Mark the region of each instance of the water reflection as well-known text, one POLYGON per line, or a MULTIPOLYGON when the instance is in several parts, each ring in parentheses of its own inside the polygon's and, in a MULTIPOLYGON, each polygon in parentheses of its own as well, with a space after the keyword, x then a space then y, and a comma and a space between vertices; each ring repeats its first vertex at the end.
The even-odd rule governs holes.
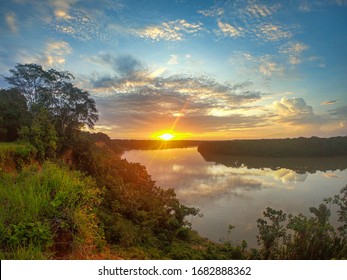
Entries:
POLYGON ((125 158, 132 162, 139 162, 147 167, 148 172, 160 187, 167 188, 174 188, 178 198, 184 205, 199 207, 203 215, 202 219, 195 217, 191 220, 193 227, 202 235, 217 241, 224 238, 227 234, 227 228, 230 223, 236 226, 231 237, 236 242, 244 239, 249 242, 250 246, 256 246, 256 220, 261 216, 264 209, 269 206, 277 209, 281 209, 288 213, 301 213, 308 214, 308 208, 312 206, 318 206, 322 199, 338 193, 341 187, 345 185, 347 181, 346 158, 325 159, 319 162, 311 159, 298 159, 298 163, 291 159, 266 159, 262 162, 260 158, 239 158, 222 156, 203 158, 195 148, 152 151, 129 151, 124 154, 125 158))

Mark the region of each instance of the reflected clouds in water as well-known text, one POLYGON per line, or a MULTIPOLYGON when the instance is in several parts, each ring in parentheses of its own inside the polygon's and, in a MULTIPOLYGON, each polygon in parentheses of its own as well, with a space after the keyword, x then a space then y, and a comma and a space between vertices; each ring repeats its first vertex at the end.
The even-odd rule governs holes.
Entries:
POLYGON ((237 227, 233 232, 231 238, 236 241, 247 240, 251 246, 256 246, 256 238, 257 231, 256 222, 267 206, 276 209, 281 209, 288 213, 300 213, 309 214, 308 208, 312 206, 318 206, 325 197, 334 196, 347 180, 346 161, 344 157, 318 160, 314 159, 286 159, 218 157, 212 157, 207 160, 198 153, 196 148, 153 151, 126 151, 123 157, 132 162, 138 162, 146 166, 148 172, 156 182, 158 186, 165 188, 174 188, 178 198, 183 204, 200 208, 203 218, 191 217, 193 226, 201 235, 217 241, 226 236, 228 224, 233 224, 237 227))

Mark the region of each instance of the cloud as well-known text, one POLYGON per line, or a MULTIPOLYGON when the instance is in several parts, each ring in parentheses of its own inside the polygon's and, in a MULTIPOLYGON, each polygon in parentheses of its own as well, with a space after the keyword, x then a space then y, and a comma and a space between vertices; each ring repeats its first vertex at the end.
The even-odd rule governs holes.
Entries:
POLYGON ((259 38, 260 38, 266 41, 272 41, 270 42, 279 41, 285 39, 289 39, 294 36, 293 35, 291 31, 285 31, 282 26, 273 24, 274 23, 263 23, 256 27, 255 35, 259 38))
POLYGON ((288 59, 289 63, 293 65, 300 64, 301 62, 301 56, 303 52, 309 48, 309 46, 299 42, 292 42, 281 48, 280 53, 288 54, 288 59))
POLYGON ((259 67, 259 72, 264 75, 270 77, 274 75, 274 74, 283 75, 284 70, 283 66, 277 64, 277 63, 270 61, 264 60, 260 66, 259 67))
POLYGON ((135 74, 137 74, 145 70, 145 66, 138 60, 132 56, 128 55, 123 55, 116 57, 112 55, 105 53, 104 54, 100 54, 96 56, 91 57, 89 60, 94 63, 98 64, 104 67, 109 67, 121 77, 126 76, 131 76, 135 74))
POLYGON ((5 16, 5 20, 8 27, 11 32, 15 34, 18 32, 17 22, 16 15, 14 12, 8 12, 5 16))
POLYGON ((340 178, 342 177, 334 173, 325 173, 321 175, 325 176, 323 177, 332 178, 340 178))
POLYGON ((299 10, 303 12, 310 12, 317 9, 321 9, 326 7, 328 6, 332 6, 336 5, 339 6, 343 6, 347 5, 347 0, 317 0, 313 1, 305 0, 301 0, 299 3, 299 10))
POLYGON ((201 180, 192 180, 192 182, 184 188, 179 188, 175 189, 178 196, 183 200, 190 203, 190 204, 198 202, 202 205, 206 203, 230 196, 238 196, 242 195, 241 193, 245 192, 261 190, 263 184, 259 181, 253 179, 243 178, 240 176, 227 176, 214 176, 209 179, 201 180))
POLYGON ((48 67, 52 67, 58 64, 61 64, 65 62, 65 57, 70 54, 72 53, 72 49, 70 45, 67 42, 63 41, 51 41, 46 44, 46 47, 44 51, 43 58, 43 65, 48 67))
MULTIPOLYGON (((153 128, 162 125, 162 129, 170 127, 179 116, 180 120, 178 125, 182 130, 203 133, 232 129, 262 126, 264 123, 262 117, 256 118, 236 113, 241 109, 252 111, 252 103, 261 99, 262 93, 248 89, 252 84, 248 82, 236 84, 220 83, 212 78, 207 76, 183 75, 176 75, 164 77, 157 75, 153 76, 151 71, 141 63, 131 56, 115 57, 103 54, 90 59, 94 62, 113 69, 114 75, 96 75, 87 79, 85 87, 90 89, 96 99, 100 112, 104 112, 104 120, 108 119, 125 129, 153 128)), ((103 126, 110 123, 102 123, 103 118, 101 116, 100 121, 103 126)))
POLYGON ((178 55, 170 55, 170 60, 168 62, 169 65, 177 65, 178 63, 178 55))
POLYGON ((82 41, 88 41, 93 40, 102 42, 106 42, 114 44, 118 44, 118 37, 119 33, 114 30, 114 26, 105 24, 108 20, 103 10, 99 10, 96 8, 93 10, 89 10, 86 8, 68 6, 69 8, 67 13, 63 10, 56 10, 55 17, 51 19, 48 23, 51 28, 57 32, 67 35, 75 39, 82 41))
POLYGON ((332 116, 342 119, 346 120, 347 118, 347 105, 340 107, 339 107, 328 111, 332 116))
POLYGON ((11 60, 7 63, 12 65, 13 61, 19 63, 34 63, 39 64, 46 68, 56 68, 60 69, 60 66, 65 63, 66 57, 72 53, 73 51, 72 47, 65 41, 55 41, 51 40, 43 44, 43 49, 39 49, 34 51, 26 48, 17 48, 15 52, 11 56, 11 60))
POLYGON ((224 8, 218 7, 214 7, 204 10, 198 10, 197 12, 207 17, 218 17, 223 15, 225 11, 224 12, 224 8))
POLYGON ((185 20, 181 19, 181 20, 170 21, 168 22, 164 22, 160 25, 156 25, 148 26, 144 28, 140 29, 133 29, 132 32, 135 35, 142 38, 149 39, 156 41, 164 40, 167 41, 179 41, 184 40, 185 34, 193 34, 203 30, 203 23, 190 23, 185 20))
POLYGON ((273 102, 273 108, 277 114, 277 116, 274 116, 273 121, 282 124, 288 124, 291 128, 296 130, 304 135, 309 135, 313 133, 317 133, 321 132, 321 126, 328 123, 328 120, 321 117, 315 114, 312 107, 308 105, 303 98, 288 98, 284 97, 279 101, 273 102))
POLYGON ((263 17, 267 17, 273 14, 280 6, 279 4, 273 5, 274 6, 269 6, 262 4, 258 4, 255 2, 251 2, 246 9, 251 15, 258 18, 263 17))
POLYGON ((282 181, 283 184, 290 182, 304 182, 308 176, 307 173, 303 174, 299 174, 294 171, 289 169, 281 168, 281 169, 274 171, 274 178, 277 180, 282 181))
POLYGON ((321 103, 321 105, 331 105, 336 103, 340 101, 340 99, 337 99, 333 100, 328 100, 321 103))
POLYGON ((273 104, 274 107, 280 116, 309 116, 313 115, 313 111, 312 107, 307 105, 303 98, 288 98, 284 97, 279 101, 275 101, 273 104))
POLYGON ((285 67, 280 63, 275 61, 273 56, 267 55, 259 56, 255 56, 248 52, 236 52, 228 61, 240 70, 238 71, 244 71, 248 73, 255 72, 259 77, 259 73, 260 74, 267 79, 268 79, 274 76, 282 76, 285 71, 285 67))
POLYGON ((294 36, 293 32, 295 28, 291 26, 281 23, 283 20, 278 19, 277 12, 281 7, 281 4, 277 3, 273 4, 274 5, 261 3, 253 0, 245 1, 235 0, 237 1, 226 1, 219 5, 223 7, 214 6, 208 9, 197 11, 201 14, 207 17, 212 17, 216 18, 218 29, 213 31, 219 36, 235 38, 241 36, 253 40, 267 42, 287 41, 294 36))
POLYGON ((50 2, 54 9, 54 13, 56 17, 68 19, 71 18, 69 14, 70 7, 75 4, 78 0, 51 0, 50 2))
POLYGON ((243 29, 240 27, 235 27, 227 23, 224 23, 219 20, 218 23, 219 30, 221 31, 223 36, 228 37, 237 37, 241 36, 242 32, 243 29))

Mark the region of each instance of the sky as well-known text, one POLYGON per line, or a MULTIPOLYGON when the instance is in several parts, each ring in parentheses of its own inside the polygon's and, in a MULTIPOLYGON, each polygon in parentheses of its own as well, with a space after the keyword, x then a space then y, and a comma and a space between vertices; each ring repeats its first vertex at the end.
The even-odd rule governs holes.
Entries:
MULTIPOLYGON (((42 65, 46 69, 67 70, 75 76, 74 85, 88 91, 95 101, 99 112, 99 119, 93 131, 107 133, 111 138, 128 139, 153 139, 164 133, 172 133, 176 139, 205 140, 312 137, 347 136, 347 0, 289 0, 285 1, 235 0, 160 0, 155 1, 139 0, 45 0, 9 0, 0 2, 0 74, 6 76, 17 63, 34 63, 42 65)), ((10 86, 0 77, 0 88, 10 86)))

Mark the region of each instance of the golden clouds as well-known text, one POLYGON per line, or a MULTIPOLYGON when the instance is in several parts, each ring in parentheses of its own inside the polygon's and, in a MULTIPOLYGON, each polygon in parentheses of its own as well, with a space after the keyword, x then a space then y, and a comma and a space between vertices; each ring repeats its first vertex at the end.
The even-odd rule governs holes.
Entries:
POLYGON ((185 20, 181 19, 181 20, 170 21, 168 22, 164 22, 160 25, 156 25, 148 26, 142 29, 134 29, 132 33, 142 38, 149 39, 156 41, 164 40, 167 41, 179 41, 184 40, 185 34, 192 34, 197 32, 203 30, 203 26, 202 23, 190 23, 185 20))

